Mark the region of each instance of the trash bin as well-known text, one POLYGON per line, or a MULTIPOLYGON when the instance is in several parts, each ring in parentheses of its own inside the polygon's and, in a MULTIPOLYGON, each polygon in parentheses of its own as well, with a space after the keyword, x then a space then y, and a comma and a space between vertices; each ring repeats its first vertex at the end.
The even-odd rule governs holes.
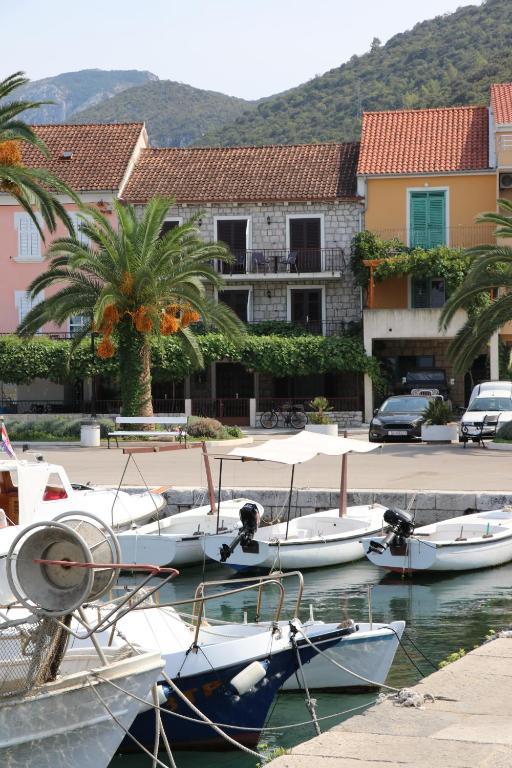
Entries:
POLYGON ((100 447, 100 427, 99 423, 93 420, 86 420, 81 422, 80 441, 81 447, 100 447))

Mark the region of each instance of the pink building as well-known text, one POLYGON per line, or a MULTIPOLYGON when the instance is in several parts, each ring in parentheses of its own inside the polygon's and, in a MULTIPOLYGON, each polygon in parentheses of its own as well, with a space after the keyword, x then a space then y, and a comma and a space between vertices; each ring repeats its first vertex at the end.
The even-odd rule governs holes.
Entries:
MULTIPOLYGON (((23 163, 29 167, 43 167, 53 173, 69 185, 85 203, 94 205, 107 214, 112 211, 112 199, 121 196, 141 149, 148 146, 147 134, 143 123, 121 124, 48 125, 34 126, 36 132, 49 149, 49 157, 45 158, 39 151, 28 145, 23 146, 23 163)), ((27 292, 30 282, 45 269, 45 250, 52 239, 67 234, 61 223, 53 235, 44 230, 45 238, 44 242, 30 217, 9 194, 0 192, 0 333, 10 333, 15 331, 19 323, 37 299, 31 300, 27 292)), ((62 387, 48 382, 35 382, 27 387, 2 386, 4 396, 20 399, 36 397, 62 399, 62 387)), ((67 328, 47 326, 40 330, 69 334, 82 323, 81 317, 71 318, 67 328)), ((78 224, 77 206, 61 198, 78 224)))

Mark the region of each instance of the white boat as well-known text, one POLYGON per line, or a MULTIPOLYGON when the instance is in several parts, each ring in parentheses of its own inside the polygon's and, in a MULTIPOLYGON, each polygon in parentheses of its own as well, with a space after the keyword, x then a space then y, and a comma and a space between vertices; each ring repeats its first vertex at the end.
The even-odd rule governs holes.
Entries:
MULTIPOLYGON (((206 537, 219 533, 236 531, 240 526, 239 510, 245 503, 254 503, 244 498, 237 498, 223 501, 216 505, 212 514, 210 504, 189 510, 140 526, 135 526, 118 534, 118 539, 121 549, 123 563, 131 563, 135 564, 148 563, 162 567, 167 566, 178 567, 200 563, 205 559, 201 542, 206 537)), ((257 504, 260 515, 263 515, 263 507, 257 504)))
POLYGON ((512 508, 505 508, 462 516, 416 528, 410 536, 401 536, 399 530, 396 535, 366 537, 362 542, 367 557, 373 564, 395 571, 403 572, 426 571, 463 571, 485 568, 502 564, 512 560, 512 508))
MULTIPOLYGON (((240 541, 224 563, 234 570, 257 569, 300 570, 341 564, 362 558, 364 553, 360 538, 382 531, 384 506, 377 504, 349 507, 341 518, 338 509, 327 510, 258 529, 249 546, 240 541)), ((205 537, 201 542, 207 556, 214 561, 223 562, 225 547, 231 547, 236 534, 232 532, 205 537)))
POLYGON ((292 467, 287 518, 286 522, 258 528, 259 520, 256 510, 241 510, 242 525, 237 536, 227 533, 206 537, 201 541, 205 554, 212 560, 225 563, 234 570, 257 569, 299 570, 346 563, 364 557, 364 552, 359 540, 364 536, 379 532, 382 528, 385 507, 378 504, 356 506, 347 508, 346 499, 347 477, 346 462, 348 453, 368 453, 380 447, 367 441, 302 432, 286 439, 274 439, 254 448, 236 448, 228 456, 248 460, 275 462, 292 467), (320 454, 342 457, 339 509, 324 510, 298 518, 290 519, 294 471, 296 465, 310 460, 320 454))
POLYGON ((161 494, 145 491, 130 493, 114 489, 102 489, 71 483, 65 470, 61 465, 51 464, 44 461, 32 461, 8 459, 0 461, 0 509, 4 510, 10 523, 25 526, 37 521, 52 519, 64 512, 90 512, 101 518, 108 525, 118 531, 135 524, 141 524, 156 516, 167 503, 161 494))
POLYGON ((0 691, 0 764, 5 768, 90 768, 106 768, 125 736, 124 729, 128 729, 141 710, 141 703, 132 697, 146 698, 161 672, 163 664, 160 654, 155 652, 139 654, 131 652, 126 658, 126 647, 124 655, 118 648, 118 661, 112 658, 108 666, 99 665, 97 656, 90 652, 85 670, 66 674, 27 693, 2 698, 0 691), (112 715, 121 723, 122 727, 114 722, 112 715))

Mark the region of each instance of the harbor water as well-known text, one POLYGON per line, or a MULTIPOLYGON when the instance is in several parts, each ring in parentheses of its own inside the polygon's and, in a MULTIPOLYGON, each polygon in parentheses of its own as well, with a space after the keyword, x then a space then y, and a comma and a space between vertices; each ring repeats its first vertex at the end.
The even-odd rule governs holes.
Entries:
MULTIPOLYGON (((370 591, 373 621, 405 620, 407 624, 403 647, 399 648, 388 680, 389 684, 398 687, 412 685, 450 654, 463 648, 467 651, 483 641, 490 629, 497 630, 512 625, 512 564, 480 571, 451 575, 402 577, 396 574, 386 574, 365 559, 349 565, 306 572, 301 618, 306 621, 312 609, 315 619, 330 622, 351 619, 367 622, 370 591)), ((259 747, 263 755, 277 747, 287 748, 313 737, 315 733, 311 725, 289 728, 293 724, 311 720, 301 693, 280 694, 267 725, 277 729, 263 735, 259 747)), ((255 759, 238 751, 221 753, 175 752, 176 768, 248 768, 255 765, 255 759)), ((322 732, 350 715, 337 714, 374 701, 376 693, 353 694, 317 693, 317 716, 337 715, 321 723, 322 732)), ((185 569, 178 579, 164 588, 161 594, 162 602, 192 597, 198 582, 231 577, 229 570, 209 565, 204 573, 201 569, 185 569)), ((231 622, 243 621, 245 611, 249 622, 254 618, 256 592, 247 592, 208 602, 205 616, 231 622)), ((110 763, 110 768, 150 768, 151 759, 143 755, 119 755, 110 763)), ((292 617, 296 598, 296 581, 288 579, 285 617, 292 617)), ((264 618, 270 618, 276 601, 268 589, 264 618)), ((165 763, 165 752, 160 757, 165 763)))

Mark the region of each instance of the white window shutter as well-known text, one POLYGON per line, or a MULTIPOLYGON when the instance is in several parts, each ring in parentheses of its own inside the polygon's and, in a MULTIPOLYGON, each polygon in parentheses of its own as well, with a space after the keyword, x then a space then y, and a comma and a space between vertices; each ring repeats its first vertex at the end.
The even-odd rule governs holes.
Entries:
POLYGON ((28 258, 30 254, 30 243, 29 239, 30 235, 29 222, 29 216, 24 217, 20 217, 18 223, 18 239, 19 243, 18 254, 18 258, 28 258))
MULTIPOLYGON (((25 213, 15 213, 15 223, 18 233, 18 254, 17 258, 21 260, 41 259, 41 238, 35 224, 29 214, 25 213)), ((42 221, 40 214, 36 214, 39 221, 42 221)))

